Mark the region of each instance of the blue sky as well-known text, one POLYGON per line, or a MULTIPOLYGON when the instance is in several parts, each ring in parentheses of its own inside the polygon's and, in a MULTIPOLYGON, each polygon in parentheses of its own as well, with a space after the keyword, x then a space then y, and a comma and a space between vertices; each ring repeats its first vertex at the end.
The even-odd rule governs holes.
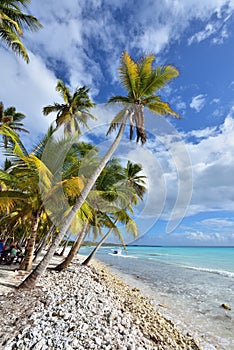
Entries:
MULTIPOLYGON (((60 101, 55 89, 57 78, 62 77, 71 88, 84 85, 90 87, 92 98, 97 104, 94 114, 98 116, 98 122, 91 124, 100 148, 105 147, 113 139, 114 135, 107 139, 105 135, 109 122, 118 110, 111 107, 106 108, 104 104, 110 96, 124 93, 119 83, 117 70, 121 53, 126 49, 134 59, 149 53, 156 54, 156 64, 173 64, 180 70, 180 76, 160 92, 163 100, 170 102, 172 108, 184 117, 180 120, 163 119, 146 113, 146 127, 149 140, 144 147, 128 142, 126 134, 116 155, 124 160, 129 159, 142 163, 148 179, 148 191, 145 202, 138 208, 136 217, 140 230, 140 242, 147 244, 188 245, 234 245, 234 183, 233 179, 234 163, 234 0, 166 0, 162 1, 92 0, 83 1, 67 0, 32 0, 29 9, 44 25, 44 29, 35 34, 25 33, 24 41, 29 53, 31 62, 28 66, 0 43, 0 98, 6 107, 13 105, 20 111, 26 114, 25 125, 30 131, 30 135, 24 136, 24 141, 29 148, 47 129, 54 117, 44 117, 41 113, 43 106, 60 101)), ((89 141, 93 139, 92 133, 85 133, 82 139, 89 141)))

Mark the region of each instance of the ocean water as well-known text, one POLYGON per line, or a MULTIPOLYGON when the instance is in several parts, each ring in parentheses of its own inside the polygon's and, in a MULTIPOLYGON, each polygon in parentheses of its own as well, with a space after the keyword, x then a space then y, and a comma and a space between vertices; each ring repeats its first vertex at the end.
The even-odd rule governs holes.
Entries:
MULTIPOLYGON (((136 247, 131 246, 121 255, 111 255, 111 248, 105 247, 100 249, 95 257, 106 264, 127 283, 131 286, 137 287, 154 302, 156 309, 168 318, 172 319, 184 333, 188 332, 200 340, 204 349, 234 350, 234 248, 227 247, 136 247), (220 306, 224 303, 230 306, 232 310, 226 310, 220 306)), ((87 255, 93 248, 83 247, 79 253, 87 255)))

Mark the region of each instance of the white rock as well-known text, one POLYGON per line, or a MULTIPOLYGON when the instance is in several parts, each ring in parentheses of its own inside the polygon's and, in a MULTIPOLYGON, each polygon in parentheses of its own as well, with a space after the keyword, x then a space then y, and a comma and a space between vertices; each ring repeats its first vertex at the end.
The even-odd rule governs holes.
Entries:
POLYGON ((101 345, 103 341, 100 337, 96 337, 95 339, 95 343, 100 346, 101 345))

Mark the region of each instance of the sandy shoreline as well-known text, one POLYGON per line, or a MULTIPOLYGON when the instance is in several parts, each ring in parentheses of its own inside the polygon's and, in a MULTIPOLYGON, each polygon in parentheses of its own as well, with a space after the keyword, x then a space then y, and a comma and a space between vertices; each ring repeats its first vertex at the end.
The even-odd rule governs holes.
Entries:
POLYGON ((16 272, 5 272, 5 276, 0 269, 0 294, 1 320, 0 349, 69 349, 106 349, 137 350, 149 349, 181 350, 200 349, 198 342, 191 337, 182 334, 171 321, 165 319, 160 313, 156 312, 154 307, 147 298, 143 297, 138 288, 130 288, 114 275, 102 264, 96 261, 88 268, 80 266, 78 258, 68 269, 60 273, 48 271, 41 280, 38 287, 32 291, 22 291, 17 294, 11 286, 18 284, 23 277, 16 272), (10 293, 6 295, 7 289, 10 293))

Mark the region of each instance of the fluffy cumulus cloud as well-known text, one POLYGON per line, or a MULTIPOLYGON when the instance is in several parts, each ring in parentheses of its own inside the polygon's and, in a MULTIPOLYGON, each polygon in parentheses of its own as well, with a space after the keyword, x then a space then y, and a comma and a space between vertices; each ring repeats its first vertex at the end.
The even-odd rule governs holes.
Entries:
MULTIPOLYGON (((85 2, 77 2, 72 0, 60 1, 59 6, 56 0, 43 1, 31 1, 30 12, 36 15, 45 27, 37 33, 25 33, 24 41, 31 57, 31 63, 26 70, 20 60, 12 58, 1 46, 1 63, 0 67, 1 81, 5 81, 1 86, 1 97, 7 105, 11 97, 11 104, 15 104, 19 108, 25 104, 20 97, 24 93, 24 102, 29 91, 34 92, 34 99, 28 98, 31 103, 23 110, 27 115, 31 114, 33 107, 33 115, 40 113, 35 109, 42 107, 42 102, 54 98, 54 88, 56 79, 62 77, 73 88, 84 84, 91 88, 91 92, 94 99, 100 92, 101 86, 105 88, 106 81, 117 82, 117 68, 122 50, 132 50, 137 49, 141 52, 159 52, 173 41, 181 37, 193 19, 206 20, 215 15, 218 21, 224 20, 227 25, 231 14, 234 9, 234 0, 209 0, 205 1, 189 0, 182 3, 178 1, 170 0, 160 4, 147 0, 143 2, 138 1, 137 5, 132 1, 122 0, 116 2, 112 0, 89 0, 85 2), (16 83, 18 99, 15 97, 16 83), (37 101, 33 102, 37 96, 37 101)), ((193 108, 200 109, 204 101, 203 97, 196 98, 192 103, 193 108)), ((179 109, 183 110, 186 105, 180 104, 179 109)))
POLYGON ((33 52, 42 57, 49 69, 56 70, 57 74, 65 74, 72 86, 84 83, 94 88, 97 94, 101 83, 107 78, 116 80, 116 68, 120 54, 124 50, 137 49, 141 52, 160 52, 172 42, 180 38, 194 19, 205 21, 212 19, 206 26, 203 32, 194 34, 190 42, 197 40, 203 40, 213 34, 223 30, 224 38, 224 23, 228 35, 228 24, 234 8, 234 1, 222 0, 189 0, 185 2, 170 0, 160 3, 153 2, 149 0, 143 2, 122 0, 116 2, 112 0, 89 0, 85 2, 77 2, 72 0, 60 1, 59 10, 55 0, 41 2, 33 1, 30 7, 31 12, 37 15, 45 27, 38 34, 26 34, 27 45, 33 52))
POLYGON ((234 144, 233 137, 234 127, 233 108, 230 113, 226 118, 224 122, 216 132, 194 144, 191 143, 187 144, 187 148, 190 155, 193 166, 193 194, 190 206, 189 213, 192 214, 206 210, 216 210, 220 209, 225 210, 234 210, 234 192, 232 175, 234 170, 234 144))
POLYGON ((198 231, 194 232, 186 232, 185 234, 185 238, 192 241, 196 241, 204 243, 205 242, 213 242, 222 244, 225 240, 225 238, 222 234, 216 233, 205 233, 201 231, 198 231))
MULTIPOLYGON (((81 2, 70 0, 59 1, 33 0, 29 10, 44 24, 44 29, 32 34, 27 33, 24 39, 32 62, 28 65, 0 45, 0 74, 1 78, 0 96, 6 107, 12 105, 16 106, 17 110, 26 114, 25 125, 31 132, 29 139, 31 143, 41 134, 45 132, 53 118, 43 117, 41 111, 44 106, 60 100, 55 88, 57 80, 60 76, 72 88, 83 85, 90 87, 93 98, 102 98, 101 102, 105 102, 110 90, 107 81, 113 84, 117 79, 117 69, 121 52, 125 49, 137 54, 147 52, 160 53, 172 43, 180 39, 189 31, 191 22, 198 19, 204 27, 190 34, 189 45, 210 39, 214 44, 222 42, 229 35, 232 16, 234 9, 234 0, 191 0, 181 1, 169 0, 162 2, 123 0, 89 0, 81 2)), ((126 142, 118 153, 125 159, 129 158, 142 164, 148 177, 149 192, 146 203, 140 212, 142 216, 150 216, 168 218, 179 221, 183 216, 196 214, 202 211, 234 210, 233 174, 234 170, 234 143, 233 138, 234 126, 233 109, 222 125, 215 127, 208 127, 188 133, 178 133, 171 124, 163 122, 160 118, 146 126, 150 139, 144 148, 126 142), (191 136, 196 139, 195 143, 190 140, 191 136)), ((104 136, 115 110, 98 105, 94 112, 99 118, 101 125, 91 124, 97 141, 106 149, 107 145, 104 136)), ((193 93, 190 107, 199 113, 205 105, 207 95, 193 93)), ((184 111, 188 105, 188 99, 179 98, 174 102, 179 111, 184 111)), ((197 229, 197 237, 203 238, 202 231, 197 229)), ((219 100, 213 97, 213 104, 219 104, 219 100)), ((87 133, 84 137, 87 142, 90 138, 87 133)), ((233 89, 234 83, 230 81, 230 89, 233 89)))
POLYGON ((25 126, 30 132, 30 136, 27 135, 28 144, 36 141, 37 137, 46 132, 52 120, 50 117, 44 117, 42 114, 42 108, 55 100, 59 100, 56 91, 55 93, 56 78, 53 72, 47 69, 45 64, 40 57, 36 56, 30 52, 31 64, 27 65, 21 60, 2 48, 0 48, 1 63, 0 68, 1 79, 0 92, 1 99, 4 103, 5 108, 14 105, 17 109, 17 111, 24 113, 27 117, 24 121, 25 126))
POLYGON ((200 94, 198 95, 193 97, 191 102, 190 104, 190 108, 195 110, 196 112, 200 112, 203 108, 205 106, 206 100, 206 95, 202 94, 200 94))
MULTIPOLYGON (((217 128, 206 128, 193 133, 193 137, 196 138, 196 143, 189 141, 191 134, 168 133, 174 128, 167 128, 168 132, 167 136, 160 135, 160 132, 154 134, 155 131, 151 128, 149 133, 150 139, 144 148, 132 145, 131 148, 125 146, 121 151, 121 156, 136 162, 140 162, 143 166, 145 173, 148 178, 149 193, 143 209, 140 215, 175 220, 174 228, 183 217, 195 215, 204 211, 209 212, 234 210, 234 192, 233 183, 234 161, 234 143, 233 139, 234 127, 234 110, 232 109, 222 125, 217 128)), ((216 224, 229 226, 233 225, 233 221, 223 220, 218 220, 216 224)), ((205 226, 215 224, 215 220, 203 222, 205 226)))

